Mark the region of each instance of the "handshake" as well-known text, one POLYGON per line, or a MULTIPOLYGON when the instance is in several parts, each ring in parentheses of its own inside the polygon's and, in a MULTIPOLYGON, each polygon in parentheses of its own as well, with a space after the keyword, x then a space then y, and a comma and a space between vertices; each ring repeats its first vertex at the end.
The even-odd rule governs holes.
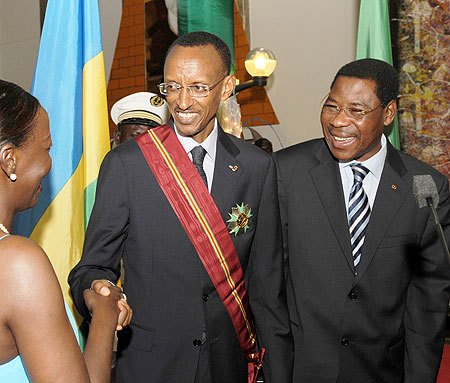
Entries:
POLYGON ((109 280, 94 280, 91 285, 90 289, 84 290, 84 297, 85 303, 92 315, 96 315, 98 310, 106 311, 109 310, 109 313, 112 317, 117 316, 117 321, 116 330, 120 331, 130 323, 132 316, 132 310, 127 301, 127 297, 122 291, 122 290, 109 280))

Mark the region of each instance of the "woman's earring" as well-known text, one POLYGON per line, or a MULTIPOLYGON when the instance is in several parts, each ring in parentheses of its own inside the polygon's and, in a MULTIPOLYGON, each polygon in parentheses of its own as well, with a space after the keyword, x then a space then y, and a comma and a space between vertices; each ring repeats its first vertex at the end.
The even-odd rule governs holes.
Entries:
POLYGON ((9 178, 10 178, 11 181, 15 182, 17 179, 17 175, 14 173, 12 173, 9 178))

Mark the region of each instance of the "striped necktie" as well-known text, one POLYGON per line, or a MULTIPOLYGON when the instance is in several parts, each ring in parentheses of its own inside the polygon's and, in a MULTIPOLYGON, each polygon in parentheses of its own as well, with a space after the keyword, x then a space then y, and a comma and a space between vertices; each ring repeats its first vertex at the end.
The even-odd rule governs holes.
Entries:
POLYGON ((350 191, 348 213, 349 230, 350 234, 352 249, 354 264, 355 276, 357 273, 357 269, 361 256, 361 249, 363 245, 366 231, 370 216, 370 207, 368 198, 363 188, 363 180, 369 172, 369 170, 359 163, 351 164, 351 166, 354 176, 354 183, 350 191))
POLYGON ((191 150, 193 164, 197 170, 206 186, 208 189, 208 186, 207 177, 203 167, 203 162, 206 154, 206 150, 200 145, 198 145, 191 150))

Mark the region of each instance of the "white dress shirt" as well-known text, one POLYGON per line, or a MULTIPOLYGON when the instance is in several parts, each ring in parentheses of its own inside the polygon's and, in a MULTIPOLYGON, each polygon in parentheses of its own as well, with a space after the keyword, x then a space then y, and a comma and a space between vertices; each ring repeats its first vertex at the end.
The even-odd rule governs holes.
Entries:
POLYGON ((192 137, 186 137, 179 134, 175 124, 175 132, 180 142, 191 160, 192 162, 192 154, 190 153, 193 148, 200 145, 206 150, 206 153, 203 164, 204 171, 205 171, 208 183, 208 189, 211 193, 211 189, 213 180, 215 163, 217 143, 218 133, 218 124, 216 118, 214 122, 214 127, 212 131, 204 141, 200 144, 195 141, 192 137))
POLYGON ((348 214, 349 197, 351 188, 354 182, 354 177, 351 165, 355 163, 360 163, 366 167, 369 171, 369 172, 363 181, 363 188, 368 197, 369 203, 372 210, 381 176, 383 170, 387 152, 386 142, 386 138, 383 133, 381 140, 381 149, 374 155, 365 161, 361 162, 356 161, 340 162, 339 165, 343 189, 347 214, 348 214))

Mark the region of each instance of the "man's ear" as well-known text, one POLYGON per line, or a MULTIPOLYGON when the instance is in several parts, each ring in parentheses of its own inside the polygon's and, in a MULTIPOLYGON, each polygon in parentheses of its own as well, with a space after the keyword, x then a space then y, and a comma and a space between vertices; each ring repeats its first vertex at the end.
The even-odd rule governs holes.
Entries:
POLYGON ((236 79, 235 75, 229 75, 224 79, 224 84, 222 90, 222 94, 221 101, 225 101, 230 97, 234 90, 236 79))
POLYGON ((16 147, 10 144, 4 144, 0 149, 0 166, 4 173, 5 173, 9 178, 11 174, 15 173, 16 167, 16 147))
POLYGON ((396 100, 391 100, 388 104, 384 109, 384 125, 386 126, 390 125, 393 121, 395 117, 397 109, 397 104, 396 100))

